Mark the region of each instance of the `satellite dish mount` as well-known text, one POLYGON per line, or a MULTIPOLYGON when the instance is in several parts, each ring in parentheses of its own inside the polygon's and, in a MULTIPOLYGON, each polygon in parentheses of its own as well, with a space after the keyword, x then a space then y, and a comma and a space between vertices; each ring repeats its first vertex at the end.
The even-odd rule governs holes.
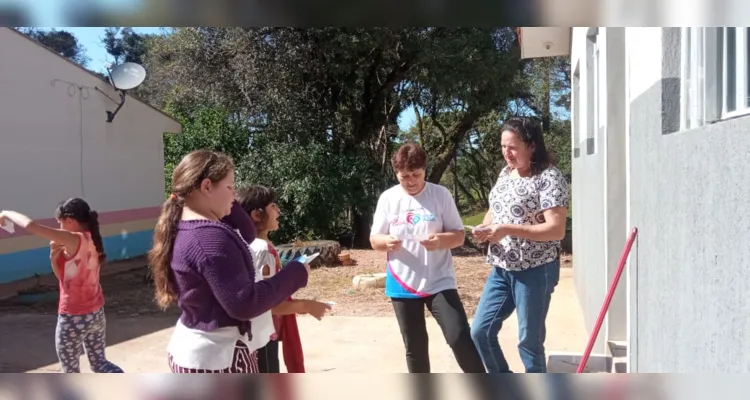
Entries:
POLYGON ((117 114, 124 104, 126 99, 126 91, 137 87, 145 80, 146 72, 142 66, 136 63, 126 62, 111 69, 107 66, 107 72, 112 86, 119 92, 120 98, 117 108, 113 111, 106 111, 108 124, 112 122, 117 114))

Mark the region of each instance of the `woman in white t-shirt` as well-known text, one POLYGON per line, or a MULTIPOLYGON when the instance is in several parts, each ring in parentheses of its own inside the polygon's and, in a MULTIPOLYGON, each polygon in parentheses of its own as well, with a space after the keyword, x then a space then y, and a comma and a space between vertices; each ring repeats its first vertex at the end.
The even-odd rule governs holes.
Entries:
POLYGON ((472 335, 489 373, 511 372, 498 342, 498 334, 504 321, 516 310, 519 327, 519 353, 527 373, 546 373, 544 344, 546 333, 545 321, 552 293, 559 280, 559 247, 566 230, 566 216, 569 203, 568 185, 562 173, 552 165, 544 143, 541 126, 532 118, 514 118, 507 121, 502 129, 501 142, 502 150, 507 166, 501 172, 489 196, 490 206, 483 223, 475 229, 474 234, 479 240, 489 242, 487 261, 493 267, 480 299, 472 327, 472 335))
POLYGON ((392 156, 392 165, 400 184, 385 191, 379 198, 371 231, 370 239, 373 249, 386 252, 386 295, 391 299, 405 345, 407 365, 410 373, 430 373, 428 342, 424 310, 426 306, 440 326, 449 345, 452 349, 457 361, 464 372, 479 373, 487 372, 470 336, 470 328, 463 305, 458 294, 451 249, 463 245, 465 235, 461 218, 450 192, 443 186, 425 182, 427 156, 422 148, 414 144, 405 144, 392 156))

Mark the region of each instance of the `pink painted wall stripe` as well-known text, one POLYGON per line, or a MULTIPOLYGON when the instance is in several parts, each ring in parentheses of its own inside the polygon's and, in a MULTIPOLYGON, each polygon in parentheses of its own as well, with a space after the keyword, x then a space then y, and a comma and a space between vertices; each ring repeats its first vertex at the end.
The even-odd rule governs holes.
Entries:
MULTIPOLYGON (((161 207, 147 207, 149 208, 144 208, 124 210, 100 213, 99 216, 99 221, 101 226, 138 220, 151 219, 156 218, 160 215, 161 207)), ((10 234, 4 230, 0 229, 0 239, 3 239, 13 237, 19 237, 28 235, 30 234, 23 229, 17 227, 14 234, 10 234)), ((58 227, 57 221, 53 218, 35 220, 40 224, 52 227, 58 227)))

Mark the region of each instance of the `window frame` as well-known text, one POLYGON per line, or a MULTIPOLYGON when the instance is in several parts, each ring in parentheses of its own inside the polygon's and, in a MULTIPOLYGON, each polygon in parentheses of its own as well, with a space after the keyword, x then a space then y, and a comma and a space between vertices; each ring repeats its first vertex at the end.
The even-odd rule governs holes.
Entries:
POLYGON ((750 115, 750 42, 750 28, 738 27, 728 28, 681 28, 680 91, 680 130, 687 130, 733 118, 750 115), (727 38, 730 30, 734 30, 734 60, 730 56, 727 38), (729 67, 735 71, 734 83, 729 78, 729 67), (736 106, 731 111, 729 107, 732 100, 736 106), (728 89, 733 83, 735 88, 733 93, 728 89), (736 71, 744 71, 737 75, 736 71), (733 95, 733 100, 727 97, 733 95))
POLYGON ((750 114, 750 102, 748 98, 748 54, 748 36, 750 33, 750 29, 742 27, 711 28, 713 29, 721 29, 721 33, 717 35, 720 39, 715 42, 717 47, 721 44, 720 54, 722 67, 719 72, 721 73, 719 82, 721 83, 721 114, 720 119, 727 119, 750 114), (728 89, 730 84, 727 73, 730 65, 734 68, 735 75, 734 88, 734 110, 728 110, 729 99, 730 93, 728 89), (730 50, 727 38, 730 32, 734 34, 735 41, 734 46, 734 60, 730 64, 729 50, 730 50))

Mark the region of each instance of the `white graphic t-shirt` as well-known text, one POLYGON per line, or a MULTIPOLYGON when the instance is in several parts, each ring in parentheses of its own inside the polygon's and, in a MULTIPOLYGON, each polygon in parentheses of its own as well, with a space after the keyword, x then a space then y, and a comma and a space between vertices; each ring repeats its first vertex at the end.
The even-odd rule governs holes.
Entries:
POLYGON ((394 298, 414 298, 425 297, 445 290, 457 288, 451 251, 446 248, 428 252, 419 242, 427 238, 430 234, 441 233, 453 230, 463 230, 463 223, 450 193, 445 187, 427 182, 423 190, 415 196, 409 195, 399 184, 385 191, 378 200, 370 235, 387 234, 398 236, 402 241, 402 248, 395 252, 388 252, 387 257, 386 284, 385 291, 387 296, 394 298))
MULTIPOLYGON (((533 177, 514 177, 510 175, 510 169, 507 167, 502 170, 489 198, 493 224, 511 224, 532 225, 544 223, 545 219, 543 212, 553 207, 569 207, 569 191, 567 181, 558 168, 550 167, 533 177)), ((489 264, 512 271, 520 271, 546 264, 558 258, 560 241, 538 242, 514 236, 505 236, 499 243, 490 244, 487 259, 489 264)))

